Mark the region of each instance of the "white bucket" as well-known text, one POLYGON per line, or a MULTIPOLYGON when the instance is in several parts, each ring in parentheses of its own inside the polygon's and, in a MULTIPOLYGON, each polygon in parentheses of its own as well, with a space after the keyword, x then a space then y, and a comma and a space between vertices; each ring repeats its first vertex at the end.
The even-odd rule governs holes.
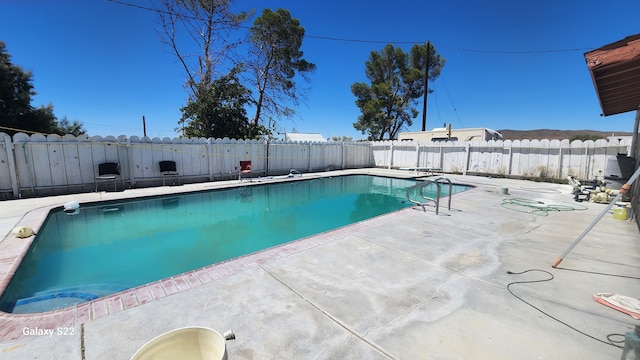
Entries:
POLYGON ((509 194, 508 192, 508 188, 503 187, 503 188, 500 189, 501 194, 503 195, 507 195, 509 194))
POLYGON ((204 327, 186 327, 173 330, 158 336, 148 342, 139 349, 131 358, 131 360, 168 360, 172 359, 191 360, 227 360, 225 338, 214 330, 204 327))

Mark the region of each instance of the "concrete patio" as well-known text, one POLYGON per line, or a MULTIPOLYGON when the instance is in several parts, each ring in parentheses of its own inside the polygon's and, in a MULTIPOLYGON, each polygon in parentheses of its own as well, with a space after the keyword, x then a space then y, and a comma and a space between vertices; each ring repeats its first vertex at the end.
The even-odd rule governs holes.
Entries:
MULTIPOLYGON (((588 209, 551 212, 545 217, 501 207, 505 198, 521 198, 572 206, 571 186, 516 180, 450 175, 451 181, 475 185, 474 189, 454 195, 450 212, 444 205, 437 216, 433 207, 406 209, 254 254, 159 283, 164 292, 160 295, 149 286, 149 298, 141 299, 139 293, 133 306, 114 294, 99 317, 93 304, 90 315, 82 317, 77 309, 69 323, 73 333, 45 336, 14 334, 37 326, 55 329, 64 324, 62 312, 52 314, 46 319, 23 317, 19 327, 10 314, 0 315, 0 358, 8 359, 128 359, 147 341, 169 330, 186 326, 206 326, 221 332, 232 329, 238 339, 227 342, 228 359, 619 359, 623 349, 608 344, 607 335, 629 332, 639 321, 594 301, 593 293, 612 292, 640 299, 640 236, 635 222, 615 219, 608 213, 556 269, 550 266, 606 205, 580 202, 588 209), (509 283, 550 279, 550 281, 514 284, 509 283), (539 310, 514 297, 510 290, 539 310), (511 274, 531 269, 537 270, 523 274, 511 274), (502 194, 501 188, 509 188, 509 195, 502 194)), ((237 181, 129 190, 117 193, 95 193, 0 202, 0 234, 3 238, 31 210, 75 200, 82 202, 220 187, 234 185, 237 181)), ((362 173, 403 177, 417 176, 413 172, 377 169, 332 172, 331 175, 362 173)), ((624 336, 614 336, 611 340, 624 340, 624 336)))

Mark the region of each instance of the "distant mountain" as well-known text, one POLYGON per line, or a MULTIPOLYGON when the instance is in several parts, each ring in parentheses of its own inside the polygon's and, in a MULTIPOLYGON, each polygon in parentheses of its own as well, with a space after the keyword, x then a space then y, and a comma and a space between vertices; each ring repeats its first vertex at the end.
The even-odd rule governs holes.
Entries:
POLYGON ((630 136, 634 134, 631 132, 606 131, 584 130, 556 130, 548 129, 526 130, 513 130, 506 129, 502 130, 498 130, 503 136, 503 140, 518 140, 527 139, 531 140, 536 139, 540 140, 543 139, 547 139, 551 140, 556 139, 560 140, 567 139, 571 139, 576 136, 586 136, 584 135, 598 136, 606 140, 610 135, 621 136, 630 136))

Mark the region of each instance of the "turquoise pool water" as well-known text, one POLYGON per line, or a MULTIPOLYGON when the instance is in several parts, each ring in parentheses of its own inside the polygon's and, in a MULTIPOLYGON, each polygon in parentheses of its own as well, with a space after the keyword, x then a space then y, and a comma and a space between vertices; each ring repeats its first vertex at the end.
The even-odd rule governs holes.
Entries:
MULTIPOLYGON (((272 184, 251 185, 237 188, 107 203, 82 204, 77 215, 68 215, 59 208, 51 211, 5 292, 0 299, 0 310, 15 313, 40 312, 73 305, 205 266, 350 224, 409 206, 404 192, 417 182, 410 180, 360 175, 354 175, 272 184)), ((466 186, 454 185, 453 192, 467 190, 466 186)))

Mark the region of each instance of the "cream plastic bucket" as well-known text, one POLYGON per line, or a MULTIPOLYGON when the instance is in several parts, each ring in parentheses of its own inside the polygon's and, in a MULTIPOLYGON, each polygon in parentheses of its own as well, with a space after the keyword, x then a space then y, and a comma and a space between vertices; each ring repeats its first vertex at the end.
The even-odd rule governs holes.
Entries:
POLYGON ((173 330, 158 336, 145 344, 131 357, 131 360, 168 360, 172 359, 189 360, 227 360, 225 340, 217 331, 204 327, 186 327, 173 330))

